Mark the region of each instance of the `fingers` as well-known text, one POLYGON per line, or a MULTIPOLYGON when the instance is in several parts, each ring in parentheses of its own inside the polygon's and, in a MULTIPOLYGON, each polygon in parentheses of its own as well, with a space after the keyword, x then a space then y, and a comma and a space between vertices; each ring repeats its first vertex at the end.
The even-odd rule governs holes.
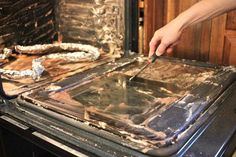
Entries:
POLYGON ((169 45, 163 42, 162 41, 156 50, 156 52, 155 52, 157 56, 160 56, 165 53, 169 45))
POLYGON ((157 33, 155 33, 149 44, 149 57, 153 55, 157 49, 157 47, 160 42, 161 39, 158 34, 157 36, 157 33))
POLYGON ((166 51, 167 54, 171 54, 174 50, 174 48, 178 43, 179 42, 175 42, 175 43, 168 47, 166 51))
POLYGON ((169 54, 173 52, 174 51, 174 47, 178 44, 178 41, 170 45, 162 42, 158 47, 156 51, 156 54, 159 56, 163 55, 165 52, 169 54))
POLYGON ((173 47, 169 47, 171 48, 167 48, 166 52, 167 54, 171 54, 173 51, 174 50, 173 47))
POLYGON ((149 57, 151 57, 155 52, 157 56, 161 56, 162 55, 166 52, 168 53, 172 53, 173 51, 173 47, 177 45, 180 37, 180 33, 176 33, 176 35, 170 36, 168 35, 164 36, 160 34, 164 34, 159 32, 161 31, 156 31, 149 45, 149 57))

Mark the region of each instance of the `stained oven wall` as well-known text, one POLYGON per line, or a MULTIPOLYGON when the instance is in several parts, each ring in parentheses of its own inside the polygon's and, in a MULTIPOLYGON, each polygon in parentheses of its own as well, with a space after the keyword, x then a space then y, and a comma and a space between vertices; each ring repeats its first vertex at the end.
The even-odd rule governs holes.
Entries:
POLYGON ((123 49, 124 41, 124 30, 125 26, 124 17, 124 0, 0 0, 0 48, 9 47, 16 44, 27 45, 46 43, 52 43, 53 41, 66 42, 73 42, 94 45, 104 49, 104 51, 113 53, 123 49))
POLYGON ((105 51, 113 53, 115 51, 123 48, 124 40, 124 29, 125 25, 124 20, 124 0, 58 0, 56 18, 57 18, 60 40, 64 42, 76 42, 95 45, 104 49, 105 51))
POLYGON ((55 19, 55 11, 54 7, 56 3, 56 0, 1 0, 0 3, 0 49, 16 44, 31 45, 31 44, 52 42, 53 40, 57 40, 56 24, 55 19))

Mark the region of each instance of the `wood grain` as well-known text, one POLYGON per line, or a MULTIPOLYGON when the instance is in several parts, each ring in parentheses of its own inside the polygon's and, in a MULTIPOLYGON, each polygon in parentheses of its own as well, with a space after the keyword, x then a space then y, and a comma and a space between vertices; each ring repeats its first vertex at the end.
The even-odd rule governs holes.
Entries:
POLYGON ((224 53, 223 64, 226 65, 230 64, 231 65, 236 65, 236 32, 235 35, 231 36, 226 36, 225 41, 224 53))
MULTIPOLYGON (((235 43, 236 25, 236 10, 235 10, 228 13, 210 20, 208 20, 188 28, 183 32, 180 42, 173 52, 172 56, 179 58, 191 59, 208 62, 219 64, 227 64, 236 65, 236 60, 234 56, 235 43)), ((146 0, 144 5, 146 6, 145 16, 145 20, 146 24, 148 24, 144 30, 145 37, 144 42, 146 51, 148 51, 148 44, 156 29, 166 24, 176 17, 180 13, 199 1, 200 0, 180 0, 152 1, 146 0), (159 15, 157 12, 153 13, 151 12, 160 6, 159 15), (157 13, 159 18, 153 18, 157 16, 157 13)))
POLYGON ((144 6, 144 41, 144 52, 147 56, 149 49, 149 43, 154 33, 157 29, 162 27, 164 22, 163 18, 164 16, 164 0, 146 0, 144 6))
MULTIPOLYGON (((190 27, 185 30, 181 37, 181 38, 180 42, 176 48, 176 50, 174 53, 175 55, 173 56, 180 58, 194 59, 199 56, 196 53, 196 46, 199 45, 199 39, 200 37, 198 29, 199 29, 200 25, 196 25, 191 27, 190 27)), ((182 12, 189 8, 190 7, 199 0, 180 0, 178 6, 175 7, 179 7, 178 13, 176 13, 177 15, 182 12)))
POLYGON ((210 46, 211 40, 211 32, 212 22, 213 21, 209 20, 202 23, 202 25, 201 35, 200 44, 199 57, 198 59, 202 61, 208 61, 209 59, 210 46))
POLYGON ((235 30, 236 32, 236 11, 232 11, 227 15, 227 19, 226 28, 228 30, 235 30))
POLYGON ((214 19, 213 18, 212 25, 211 39, 211 43, 210 50, 209 59, 211 63, 222 64, 223 55, 224 43, 225 23, 226 25, 226 14, 225 14, 221 16, 214 19))

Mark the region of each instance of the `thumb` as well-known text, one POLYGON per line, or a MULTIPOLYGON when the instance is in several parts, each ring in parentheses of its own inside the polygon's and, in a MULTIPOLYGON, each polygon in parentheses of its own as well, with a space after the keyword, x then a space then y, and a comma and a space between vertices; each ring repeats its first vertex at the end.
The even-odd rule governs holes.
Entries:
POLYGON ((157 56, 160 56, 165 53, 168 46, 168 45, 162 42, 161 42, 157 49, 155 53, 156 53, 157 56))

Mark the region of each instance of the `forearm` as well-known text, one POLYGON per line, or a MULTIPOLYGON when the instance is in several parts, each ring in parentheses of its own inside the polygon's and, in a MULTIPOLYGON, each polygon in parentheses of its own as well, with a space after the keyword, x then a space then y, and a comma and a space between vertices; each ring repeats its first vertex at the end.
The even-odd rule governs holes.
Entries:
POLYGON ((166 52, 168 52, 169 53, 173 51, 173 47, 177 44, 181 36, 183 30, 189 26, 203 21, 209 19, 236 8, 236 0, 202 0, 197 3, 182 13, 169 23, 163 27, 156 31, 151 41, 150 40, 150 45, 149 56, 152 56, 155 52, 157 55, 161 55, 166 52))
POLYGON ((219 15, 223 13, 236 8, 236 0, 202 0, 191 7, 185 11, 180 14, 175 20, 178 21, 181 30, 182 30, 189 26, 203 21, 214 17, 219 15))

